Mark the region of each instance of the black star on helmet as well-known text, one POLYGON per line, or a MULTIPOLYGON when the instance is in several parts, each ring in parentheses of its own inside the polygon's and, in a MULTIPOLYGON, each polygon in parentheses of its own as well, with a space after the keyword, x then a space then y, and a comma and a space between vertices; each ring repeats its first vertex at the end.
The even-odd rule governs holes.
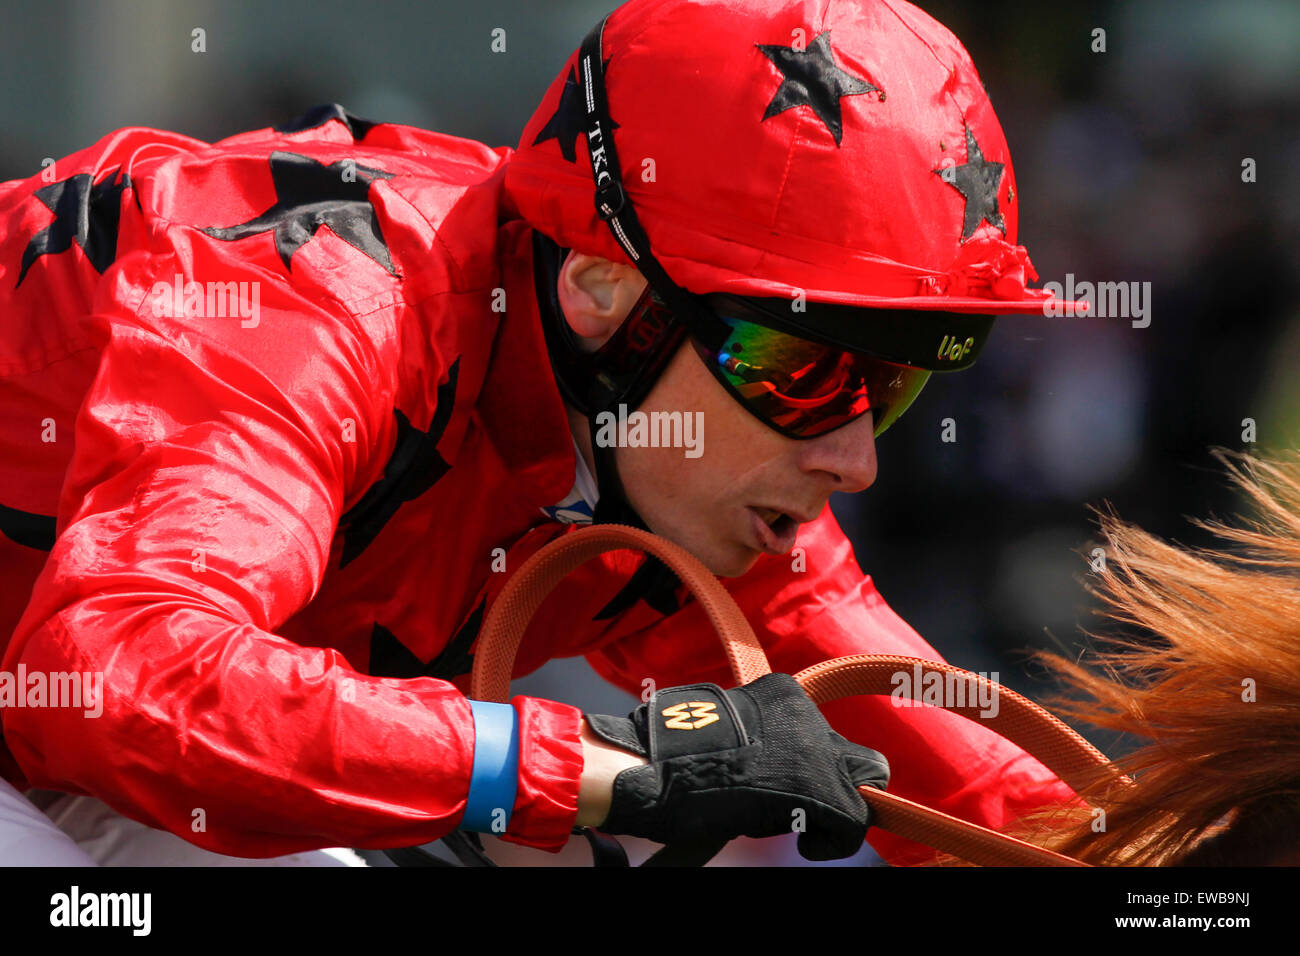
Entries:
POLYGON ((391 274, 397 276, 368 191, 375 180, 392 178, 395 174, 341 160, 327 166, 309 157, 277 150, 270 156, 270 167, 277 201, 260 215, 246 222, 225 228, 211 227, 200 230, 220 240, 234 241, 273 230, 277 250, 286 268, 291 270, 291 256, 312 238, 321 226, 326 226, 337 236, 379 264, 391 274))
MULTIPOLYGON (((586 115, 584 97, 572 66, 562 88, 560 102, 555 113, 539 131, 533 146, 549 139, 557 139, 563 157, 570 162, 576 163, 576 139, 579 134, 585 132, 586 115)), ((618 129, 619 125, 610 118, 610 129, 618 129)), ((608 58, 605 62, 606 71, 609 63, 608 58)))
POLYGON ((338 120, 347 128, 355 141, 361 141, 377 123, 357 117, 335 102, 313 107, 297 117, 282 125, 274 127, 275 132, 286 133, 295 133, 322 126, 331 119, 338 120))
POLYGON ((961 237, 962 242, 971 237, 982 221, 987 221, 1007 235, 1004 220, 999 210, 997 196, 1005 164, 985 160, 971 129, 967 126, 965 130, 967 150, 967 162, 959 166, 934 169, 934 173, 941 176, 962 194, 965 200, 964 222, 961 237))
POLYGON ((833 60, 827 29, 803 50, 779 45, 756 44, 760 51, 774 63, 784 77, 761 120, 766 120, 786 110, 801 106, 809 106, 832 134, 836 145, 840 145, 842 137, 842 119, 840 97, 878 91, 877 87, 840 69, 833 60))
POLYGON ((92 174, 80 173, 37 190, 32 194, 56 215, 54 221, 34 236, 24 250, 17 286, 21 284, 29 268, 38 257, 67 251, 75 241, 95 269, 102 274, 115 259, 120 217, 120 199, 122 191, 130 186, 129 176, 120 174, 120 168, 114 170, 98 183, 92 184, 92 174))

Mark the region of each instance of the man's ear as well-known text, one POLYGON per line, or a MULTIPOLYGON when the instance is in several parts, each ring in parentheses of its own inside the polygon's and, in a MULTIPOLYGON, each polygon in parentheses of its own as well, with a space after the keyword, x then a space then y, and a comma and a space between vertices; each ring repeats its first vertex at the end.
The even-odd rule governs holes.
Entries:
POLYGON ((593 351, 606 341, 624 320, 646 286, 646 279, 633 267, 572 249, 561 267, 557 281, 557 292, 561 308, 574 333, 582 340, 584 346, 593 351))

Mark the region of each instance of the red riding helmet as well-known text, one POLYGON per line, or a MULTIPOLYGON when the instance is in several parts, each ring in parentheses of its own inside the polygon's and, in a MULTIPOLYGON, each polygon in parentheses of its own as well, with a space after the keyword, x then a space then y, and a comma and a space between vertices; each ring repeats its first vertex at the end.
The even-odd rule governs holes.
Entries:
MULTIPOLYGON (((597 211, 593 198, 595 176, 615 145, 622 187, 656 259, 673 283, 693 293, 719 292, 864 307, 1004 314, 1042 311, 1051 294, 1025 285, 1037 278, 1025 249, 1016 243, 1020 199, 1004 135, 969 55, 950 30, 902 0, 632 0, 614 11, 597 31, 586 64, 580 49, 567 61, 528 124, 506 172, 506 189, 523 218, 562 246, 641 266, 597 211), (595 126, 592 87, 604 87, 609 123, 603 130, 595 126)), ((1070 302, 1058 314, 1082 311, 1070 302)))

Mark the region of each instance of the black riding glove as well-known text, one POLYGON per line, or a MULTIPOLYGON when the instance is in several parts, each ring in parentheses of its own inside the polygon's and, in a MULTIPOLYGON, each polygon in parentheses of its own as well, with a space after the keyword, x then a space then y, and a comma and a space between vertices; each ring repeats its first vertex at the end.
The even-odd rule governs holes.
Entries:
POLYGON ((724 691, 716 684, 704 683, 660 690, 626 718, 587 714, 588 726, 605 741, 647 758, 650 765, 625 769, 614 780, 611 809, 601 831, 647 838, 665 844, 744 836, 765 837, 799 830, 798 851, 807 860, 843 859, 860 849, 870 822, 870 809, 855 789, 860 784, 885 789, 890 774, 884 755, 851 742, 834 731, 794 679, 789 674, 768 674, 742 687, 724 691))

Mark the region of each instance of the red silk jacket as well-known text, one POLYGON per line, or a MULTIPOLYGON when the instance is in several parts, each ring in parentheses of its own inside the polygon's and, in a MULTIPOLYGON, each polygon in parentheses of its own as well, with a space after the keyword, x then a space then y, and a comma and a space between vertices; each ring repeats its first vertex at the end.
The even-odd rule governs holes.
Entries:
MULTIPOLYGON (((481 611, 513 568, 544 543, 573 529, 542 514, 574 487, 575 451, 545 349, 532 278, 530 230, 500 189, 511 150, 394 124, 371 124, 328 106, 283 127, 243 133, 212 145, 150 128, 123 129, 29 178, 0 184, 0 612, 1 670, 16 676, 80 674, 103 674, 102 709, 1 697, 0 774, 17 785, 96 795, 122 813, 222 854, 261 857, 335 845, 374 848, 429 842, 458 826, 466 801, 474 742, 466 679, 481 611)), ((891 759, 892 791, 993 827, 1028 808, 1071 797, 1071 791, 1033 758, 982 728, 934 709, 895 709, 888 698, 856 698, 826 708, 835 729, 891 759)), ((883 602, 828 509, 799 535, 807 570, 764 556, 745 576, 724 581, 749 616, 779 672, 852 652, 939 656, 883 602)), ((558 656, 584 655, 602 676, 631 691, 701 680, 732 684, 720 649, 694 601, 667 618, 641 601, 610 620, 592 620, 624 584, 640 559, 617 553, 572 574, 543 607, 517 664, 517 677, 558 656)), ((520 780, 508 840, 557 850, 570 835, 582 765, 577 708, 520 695, 520 780)), ((921 861, 930 851, 873 830, 870 842, 893 863, 921 861)))

